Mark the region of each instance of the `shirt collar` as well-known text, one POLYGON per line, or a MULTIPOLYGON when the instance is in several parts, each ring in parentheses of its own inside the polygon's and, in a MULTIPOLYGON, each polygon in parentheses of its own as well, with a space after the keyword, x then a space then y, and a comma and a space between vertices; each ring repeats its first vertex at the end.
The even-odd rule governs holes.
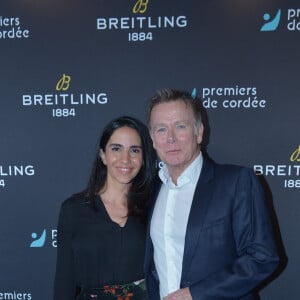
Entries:
POLYGON ((198 180, 202 168, 203 162, 203 157, 201 151, 200 153, 194 160, 183 172, 178 178, 177 183, 177 185, 174 184, 168 170, 166 165, 164 164, 162 168, 159 171, 159 176, 162 182, 172 188, 180 187, 185 184, 188 183, 196 184, 198 180))

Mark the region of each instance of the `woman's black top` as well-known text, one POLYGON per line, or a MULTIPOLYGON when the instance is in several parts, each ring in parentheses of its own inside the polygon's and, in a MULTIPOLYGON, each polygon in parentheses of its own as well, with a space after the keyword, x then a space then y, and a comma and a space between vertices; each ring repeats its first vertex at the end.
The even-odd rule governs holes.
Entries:
POLYGON ((128 217, 125 227, 121 227, 116 223, 111 220, 99 196, 96 199, 96 211, 88 199, 77 196, 73 196, 65 201, 62 205, 59 216, 57 242, 57 260, 54 290, 54 300, 69 300, 74 299, 76 287, 83 287, 90 288, 101 287, 107 284, 122 284, 132 282, 144 278, 143 265, 144 260, 146 228, 141 219, 133 216, 128 217))

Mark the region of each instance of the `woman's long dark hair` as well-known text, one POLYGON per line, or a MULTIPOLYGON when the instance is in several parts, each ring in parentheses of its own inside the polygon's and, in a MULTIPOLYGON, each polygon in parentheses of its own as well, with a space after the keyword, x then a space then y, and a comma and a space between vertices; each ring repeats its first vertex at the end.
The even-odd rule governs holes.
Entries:
POLYGON ((151 193, 152 185, 156 170, 156 155, 152 146, 152 142, 147 127, 142 122, 135 118, 127 116, 123 116, 109 122, 104 129, 100 138, 99 144, 92 170, 86 189, 81 194, 89 198, 95 208, 96 206, 96 195, 102 190, 106 183, 107 177, 107 167, 103 163, 99 154, 100 150, 105 151, 107 143, 114 132, 116 130, 123 127, 129 127, 136 130, 141 140, 142 152, 143 159, 142 160, 142 166, 137 176, 133 179, 127 196, 128 202, 128 215, 134 215, 144 217, 145 215, 149 197, 151 193))

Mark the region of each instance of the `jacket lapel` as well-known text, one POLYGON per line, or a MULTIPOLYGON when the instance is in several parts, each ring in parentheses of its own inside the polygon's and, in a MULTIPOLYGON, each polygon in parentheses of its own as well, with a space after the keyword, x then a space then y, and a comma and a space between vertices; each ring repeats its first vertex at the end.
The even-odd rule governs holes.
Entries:
POLYGON ((152 193, 150 197, 150 200, 148 212, 147 233, 146 235, 145 264, 144 268, 146 273, 148 272, 151 264, 152 264, 153 260, 153 245, 150 236, 150 232, 151 220, 154 209, 155 203, 162 183, 158 176, 157 175, 154 181, 153 189, 152 193))
POLYGON ((150 200, 149 208, 148 212, 149 220, 151 220, 154 209, 155 203, 159 192, 161 187, 162 182, 161 181, 158 175, 157 175, 154 181, 152 195, 151 193, 150 200))
POLYGON ((213 162, 205 158, 203 161, 203 164, 201 172, 195 191, 187 225, 185 241, 185 247, 184 251, 183 260, 181 282, 185 279, 188 273, 189 269, 196 247, 198 239, 200 233, 200 229, 204 221, 209 201, 211 197, 213 190, 211 187, 211 180, 213 176, 214 170, 213 162))

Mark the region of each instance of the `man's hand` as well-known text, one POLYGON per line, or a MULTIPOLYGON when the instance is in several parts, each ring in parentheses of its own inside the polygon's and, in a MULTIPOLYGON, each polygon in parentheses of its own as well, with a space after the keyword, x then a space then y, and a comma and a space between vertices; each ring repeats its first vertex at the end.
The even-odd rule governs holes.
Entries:
POLYGON ((192 297, 189 289, 188 287, 176 291, 163 298, 163 300, 192 300, 192 297))

